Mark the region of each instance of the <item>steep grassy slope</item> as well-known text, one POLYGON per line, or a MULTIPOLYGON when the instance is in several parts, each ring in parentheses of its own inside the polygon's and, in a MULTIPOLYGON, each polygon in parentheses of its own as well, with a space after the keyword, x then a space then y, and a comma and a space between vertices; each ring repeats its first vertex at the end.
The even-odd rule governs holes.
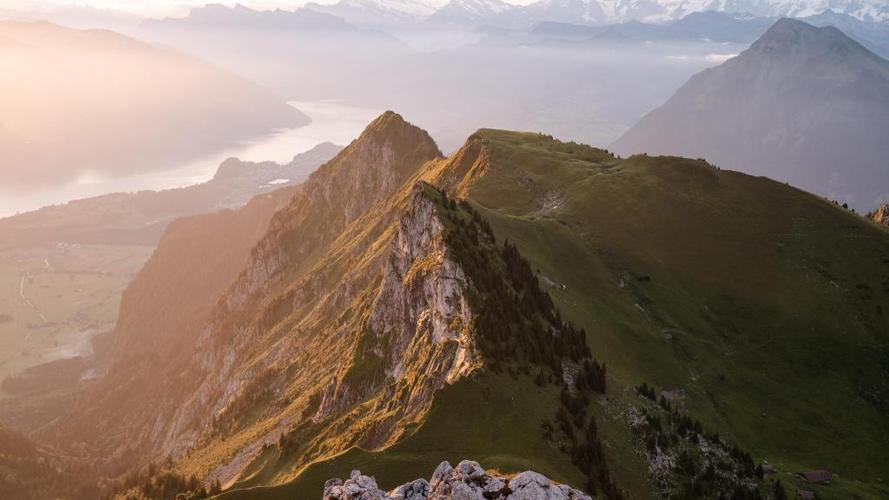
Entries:
MULTIPOLYGON (((446 248, 419 255, 403 278, 405 286, 424 289, 436 275, 456 282, 456 296, 447 291, 445 302, 459 300, 468 308, 466 317, 443 317, 450 326, 466 318, 465 337, 459 339, 478 361, 438 393, 429 414, 420 413, 425 422, 418 430, 415 423, 407 427, 399 440, 380 441, 362 439, 342 454, 315 454, 316 460, 306 467, 303 461, 309 448, 302 440, 318 441, 318 431, 301 425, 261 452, 225 497, 240 498, 310 498, 317 494, 327 477, 350 467, 374 473, 382 481, 394 485, 425 468, 434 467, 445 457, 456 462, 466 457, 481 457, 487 465, 512 471, 532 468, 543 470, 562 481, 585 485, 588 475, 573 462, 571 452, 577 445, 574 439, 556 432, 556 437, 545 435, 542 426, 553 419, 570 391, 576 398, 589 397, 586 382, 561 382, 563 376, 585 381, 592 369, 582 333, 560 323, 531 270, 510 246, 494 242, 478 214, 445 198, 426 184, 422 189, 414 187, 410 209, 399 224, 398 246, 422 207, 434 200, 442 233, 432 232, 432 241, 444 241, 446 248), (299 477, 278 487, 262 487, 291 477, 297 471, 299 477), (440 258, 446 272, 438 275, 440 258), (384 448, 383 453, 366 450, 384 448), (500 309, 514 307, 508 314, 500 309), (495 317, 500 325, 489 322, 495 317)), ((435 378, 437 369, 407 360, 406 377, 435 378)), ((393 412, 415 415, 413 396, 391 405, 393 412)), ((378 427, 373 412, 354 413, 355 425, 378 427)), ((349 439, 349 428, 334 422, 343 435, 327 435, 327 443, 349 439)), ((608 469, 596 460, 586 465, 608 481, 608 469)), ((364 354, 362 377, 374 378, 367 358, 376 357, 372 351, 364 354)), ((583 411, 571 427, 581 433, 588 421, 583 411)), ((396 320, 393 343, 398 345, 396 330, 403 327, 396 320)), ((384 278, 380 296, 384 298, 388 278, 384 278)), ((447 282, 435 282, 434 287, 451 287, 447 282)), ((429 316, 436 317, 440 312, 429 308, 429 316)))
POLYGON ((383 487, 391 488, 411 480, 425 468, 434 467, 444 460, 455 462, 471 457, 488 467, 509 471, 534 469, 558 481, 579 485, 584 484, 585 478, 571 463, 570 457, 547 443, 540 430, 540 421, 552 417, 553 409, 559 405, 557 388, 553 386, 545 388, 537 387, 527 376, 518 380, 507 375, 489 375, 476 379, 462 381, 445 389, 438 395, 434 406, 425 423, 413 434, 382 452, 372 452, 356 447, 333 459, 316 462, 304 470, 296 480, 277 487, 261 486, 250 487, 250 483, 236 485, 234 490, 220 496, 227 499, 294 498, 315 498, 320 496, 324 482, 338 474, 356 469, 375 476, 383 487))
MULTIPOLYGON (((530 261, 567 319, 586 330, 594 357, 608 363, 609 395, 592 403, 615 475, 629 497, 646 498, 654 493, 638 451, 644 447, 627 427, 627 410, 645 405, 632 387, 647 382, 666 392, 676 406, 702 421, 704 428, 778 466, 779 478, 790 488, 800 486, 790 472, 825 467, 840 475, 831 487, 814 487, 823 498, 879 498, 887 493, 879 481, 886 461, 888 320, 885 308, 889 282, 889 233, 849 212, 786 185, 679 158, 636 156, 621 161, 604 151, 535 134, 482 130, 440 167, 439 184, 463 196, 490 221, 498 241, 511 240, 530 261)), ((490 379, 485 376, 447 388, 417 431, 391 447, 371 453, 357 448, 333 459, 317 461, 288 483, 268 489, 262 476, 236 485, 226 498, 280 498, 315 495, 323 481, 357 468, 376 475, 383 486, 393 486, 444 458, 484 457, 484 462, 509 471, 532 467, 560 480, 577 483, 580 474, 551 444, 541 440, 541 407, 554 408, 543 391, 511 378, 490 379), (485 413, 485 404, 503 404, 508 396, 505 412, 485 413), (476 396, 495 379, 498 396, 476 396), (502 432, 502 439, 490 440, 488 432, 502 432)))
POLYGON ((889 352, 889 234, 848 212, 811 195, 769 180, 721 170, 701 162, 676 158, 636 156, 618 162, 584 146, 562 144, 542 136, 483 130, 475 139, 485 143, 491 159, 487 171, 468 189, 470 198, 490 220, 498 236, 512 239, 548 279, 565 286, 554 288, 553 295, 565 315, 588 331, 593 355, 607 362, 612 375, 631 385, 647 381, 665 390, 680 391, 682 403, 711 427, 787 471, 824 467, 844 478, 872 483, 885 472, 886 452, 889 352))

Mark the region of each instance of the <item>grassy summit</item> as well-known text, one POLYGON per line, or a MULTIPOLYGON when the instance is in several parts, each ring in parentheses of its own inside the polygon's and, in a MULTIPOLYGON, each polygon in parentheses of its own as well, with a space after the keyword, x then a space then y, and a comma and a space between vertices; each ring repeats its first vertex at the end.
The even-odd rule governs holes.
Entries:
POLYGON ((885 472, 888 392, 886 377, 889 361, 889 234, 863 219, 807 193, 767 179, 720 170, 704 162, 678 158, 637 156, 618 161, 584 146, 568 145, 537 135, 485 130, 477 135, 490 149, 490 168, 469 190, 469 197, 492 223, 496 234, 509 239, 553 282, 564 285, 551 292, 565 316, 587 330, 594 356, 607 362, 611 373, 626 384, 653 383, 662 389, 681 391, 683 403, 706 424, 787 471, 824 467, 849 479, 871 482, 885 472))

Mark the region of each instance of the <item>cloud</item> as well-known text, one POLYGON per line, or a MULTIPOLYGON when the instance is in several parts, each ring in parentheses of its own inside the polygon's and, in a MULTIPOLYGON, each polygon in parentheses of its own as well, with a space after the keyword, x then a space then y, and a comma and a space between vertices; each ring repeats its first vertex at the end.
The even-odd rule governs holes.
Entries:
POLYGON ((716 65, 721 64, 727 60, 738 55, 737 53, 711 53, 707 54, 690 54, 668 55, 664 58, 669 61, 683 63, 697 63, 695 64, 705 63, 711 65, 716 65))

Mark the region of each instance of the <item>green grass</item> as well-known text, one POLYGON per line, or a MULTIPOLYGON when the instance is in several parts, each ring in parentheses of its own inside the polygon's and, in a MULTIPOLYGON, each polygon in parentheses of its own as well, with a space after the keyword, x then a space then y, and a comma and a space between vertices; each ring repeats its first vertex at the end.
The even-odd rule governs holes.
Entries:
POLYGON ((862 399, 861 387, 876 387, 885 392, 889 330, 889 307, 889 234, 853 214, 806 193, 769 180, 716 169, 702 162, 672 158, 634 157, 621 161, 565 150, 566 146, 535 135, 483 130, 493 152, 494 166, 471 188, 470 197, 492 222, 496 235, 515 241, 525 256, 547 276, 568 288, 551 292, 566 317, 587 330, 593 355, 607 363, 611 374, 630 384, 646 381, 662 389, 683 389, 689 409, 708 426, 772 463, 786 462, 786 469, 827 468, 853 481, 875 483, 889 461, 887 408, 862 399), (540 201, 547 192, 564 200, 556 210, 540 211, 540 201))
POLYGON ((584 477, 571 463, 569 457, 546 442, 541 435, 540 426, 543 419, 551 418, 558 405, 559 390, 554 386, 538 387, 527 377, 512 378, 507 375, 488 375, 463 380, 443 390, 439 395, 425 423, 416 432, 385 451, 375 452, 355 448, 337 457, 312 464, 292 482, 274 487, 259 487, 237 490, 224 494, 219 498, 232 499, 319 498, 325 480, 336 477, 345 478, 353 468, 376 477, 379 486, 388 489, 421 477, 428 479, 440 461, 447 460, 454 465, 465 458, 477 461, 485 467, 511 472, 534 469, 557 481, 579 486, 583 484, 584 477))
MULTIPOLYGON (((776 466, 790 494, 802 486, 791 473, 823 467, 840 475, 832 486, 815 488, 821 498, 886 498, 889 440, 889 231, 809 194, 770 180, 717 169, 703 162, 670 157, 617 159, 603 151, 581 145, 560 143, 542 135, 483 130, 474 137, 490 151, 491 166, 469 189, 469 200, 490 221, 499 240, 510 239, 546 280, 559 284, 549 290, 564 317, 586 330, 593 356, 609 366, 609 398, 593 404, 613 473, 630 498, 650 498, 652 493, 621 412, 631 397, 622 389, 644 382, 684 393, 683 406, 709 430, 776 466)), ((552 415, 557 407, 556 395, 522 381, 486 375, 475 381, 465 380, 443 391, 418 431, 388 449, 374 452, 357 449, 311 465, 289 484, 228 492, 224 498, 315 498, 326 480, 359 469, 374 476, 385 489, 430 473, 441 460, 477 459, 485 467, 516 471, 530 468, 579 487, 584 479, 564 454, 546 445, 540 434, 540 419, 552 415)))
POLYGON ((7 317, 7 321, 0 321, 0 380, 47 361, 75 355, 84 350, 91 335, 113 329, 117 317, 121 294, 132 277, 150 256, 154 247, 129 245, 42 245, 30 247, 19 247, 0 250, 0 316, 7 317))

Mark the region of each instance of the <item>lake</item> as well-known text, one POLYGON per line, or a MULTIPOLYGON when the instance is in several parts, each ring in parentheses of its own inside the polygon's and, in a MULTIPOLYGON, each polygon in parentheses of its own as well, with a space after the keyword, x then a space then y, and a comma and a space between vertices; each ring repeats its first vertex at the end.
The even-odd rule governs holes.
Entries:
POLYGON ((319 143, 327 141, 342 145, 346 145, 358 136, 368 123, 383 111, 348 105, 338 101, 297 101, 288 103, 312 118, 312 123, 304 127, 280 130, 265 136, 169 169, 139 175, 115 178, 83 174, 73 183, 40 191, 17 194, 0 192, 0 217, 37 209, 43 206, 64 203, 72 200, 116 192, 130 192, 142 190, 159 190, 186 186, 210 180, 218 167, 226 158, 237 157, 243 160, 287 162, 295 155, 310 149, 319 143))

